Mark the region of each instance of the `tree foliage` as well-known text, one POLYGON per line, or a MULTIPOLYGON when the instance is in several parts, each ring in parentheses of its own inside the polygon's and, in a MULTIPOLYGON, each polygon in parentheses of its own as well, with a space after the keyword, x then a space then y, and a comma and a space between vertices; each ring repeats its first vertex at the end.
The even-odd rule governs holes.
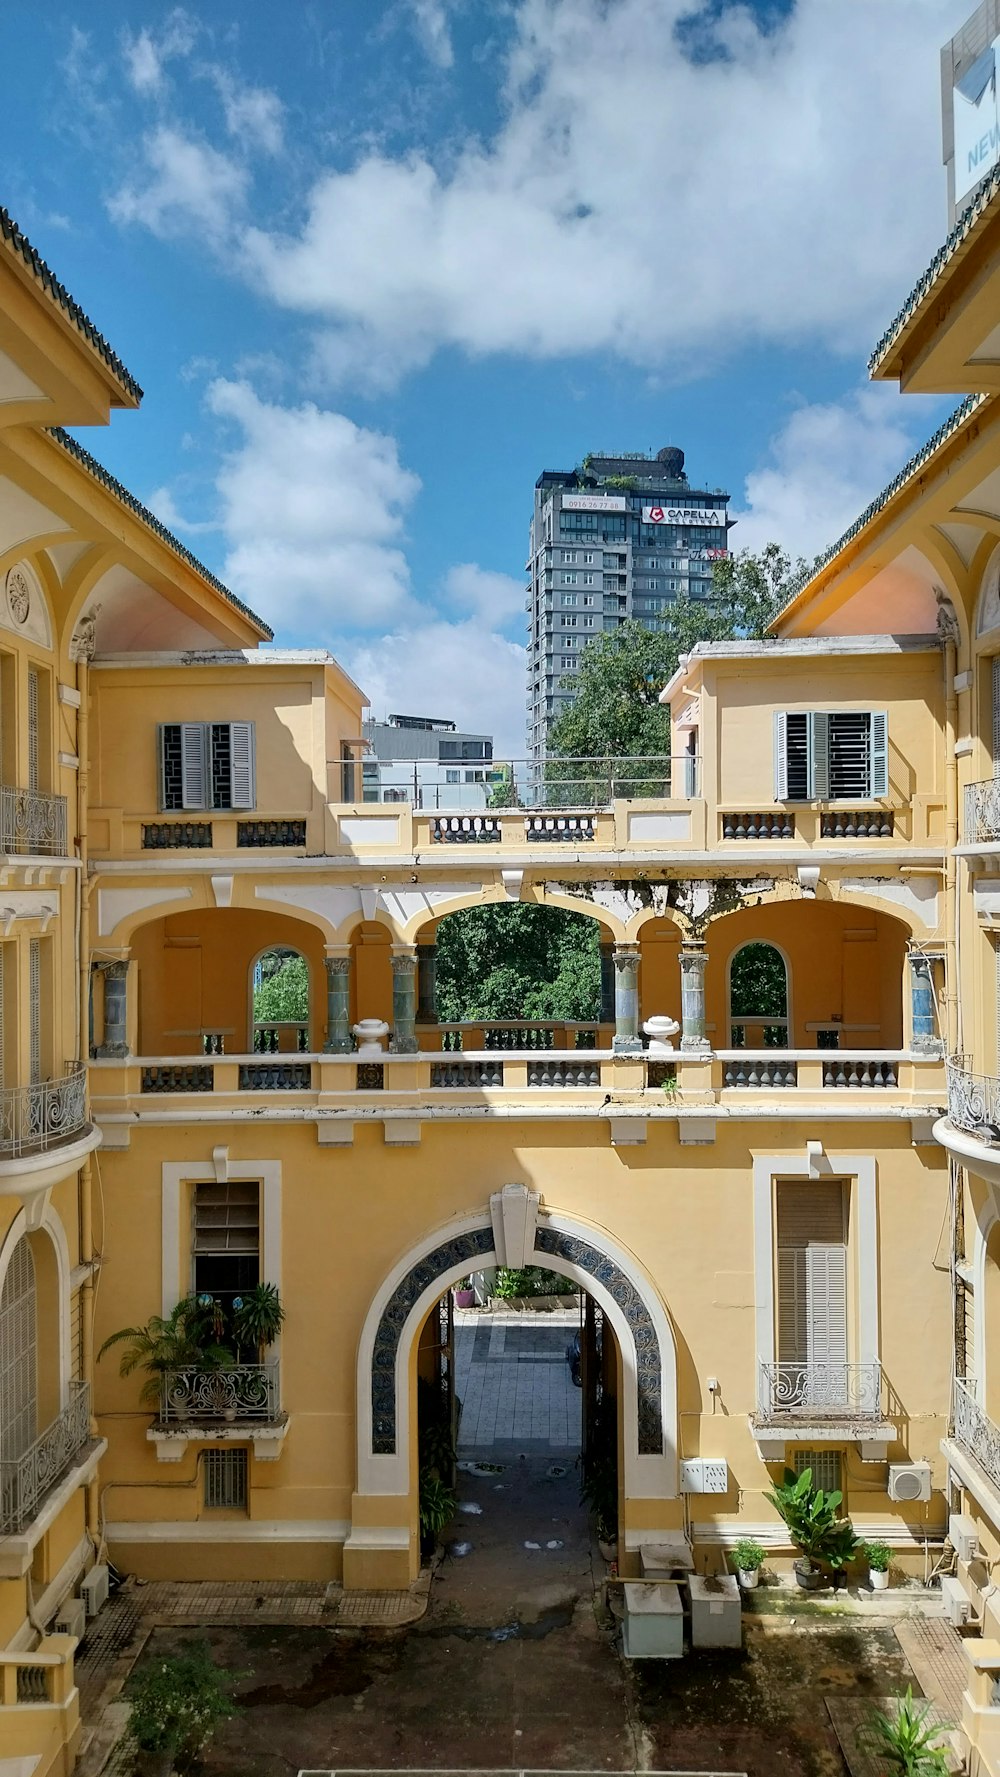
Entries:
POLYGON ((256 1023, 270 1023, 286 1021, 305 1021, 309 1014, 309 979, 307 962, 300 954, 292 953, 281 960, 278 966, 264 976, 253 995, 253 1016, 256 1023))
POLYGON ((458 911, 439 922, 437 941, 437 1010, 441 1022, 524 1018, 581 1020, 596 1019, 600 1009, 599 926, 590 918, 560 909, 517 903, 490 905, 458 911))

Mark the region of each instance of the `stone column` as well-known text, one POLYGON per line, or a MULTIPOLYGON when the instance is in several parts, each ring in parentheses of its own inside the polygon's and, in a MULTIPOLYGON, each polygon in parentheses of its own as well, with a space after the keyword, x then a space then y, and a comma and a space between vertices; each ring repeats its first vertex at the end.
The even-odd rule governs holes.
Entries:
POLYGON ((438 1022, 436 999, 436 943, 418 944, 416 948, 417 966, 417 1022, 421 1024, 434 1024, 438 1022))
POLYGON ((915 1052, 927 1055, 941 1055, 943 1047, 941 1038, 937 1031, 930 959, 921 953, 911 950, 908 955, 910 974, 911 1004, 911 1048, 915 1052))
POLYGON ((708 1051, 709 1047, 705 1029, 705 1000, 704 977, 708 958, 704 943, 698 940, 683 940, 680 952, 682 1023, 681 1047, 682 1051, 708 1051))
POLYGON ((419 1049, 415 1034, 417 957, 415 949, 393 952, 391 960, 393 979, 393 1032, 389 1050, 394 1053, 414 1053, 419 1049))
POLYGON ((129 963, 125 960, 101 963, 96 966, 104 977, 104 1041, 94 1050, 97 1057, 124 1058, 128 1053, 127 1028, 127 982, 129 963))
POLYGON ((614 946, 611 941, 600 943, 600 1023, 609 1024, 615 1022, 615 977, 614 946))
POLYGON ((353 1048, 350 1024, 350 954, 327 954, 324 958, 327 987, 327 1038, 324 1048, 324 1053, 349 1053, 353 1048))
POLYGON ((615 976, 615 1032, 612 1049, 616 1053, 639 1053, 642 1049, 639 1027, 638 970, 640 955, 638 945, 615 944, 613 957, 615 976))

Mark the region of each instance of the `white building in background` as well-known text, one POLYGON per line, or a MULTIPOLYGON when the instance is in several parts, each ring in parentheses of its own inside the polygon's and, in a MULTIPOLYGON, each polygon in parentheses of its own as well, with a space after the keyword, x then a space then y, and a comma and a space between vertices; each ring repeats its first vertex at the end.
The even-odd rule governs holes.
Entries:
POLYGON ((390 714, 385 722, 365 721, 362 731, 369 750, 363 764, 363 795, 365 801, 401 801, 423 808, 449 810, 461 809, 478 810, 488 806, 491 794, 507 777, 509 768, 493 766, 493 736, 460 731, 452 721, 417 715, 390 714))

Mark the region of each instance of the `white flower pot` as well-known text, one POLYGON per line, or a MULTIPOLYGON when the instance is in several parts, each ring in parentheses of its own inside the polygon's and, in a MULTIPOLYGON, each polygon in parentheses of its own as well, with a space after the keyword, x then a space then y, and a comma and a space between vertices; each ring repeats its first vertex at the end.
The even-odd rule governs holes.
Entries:
POLYGON ((759 1569, 754 1568, 750 1570, 738 1569, 738 1576, 739 1585, 746 1590, 751 1590, 757 1588, 759 1581, 759 1569))
POLYGON ((880 1591, 888 1589, 889 1583, 889 1574, 888 1570, 882 1571, 870 1570, 869 1575, 869 1579, 872 1590, 876 1591, 880 1591))
POLYGON ((381 1060, 383 1056, 383 1042, 389 1032, 389 1026, 384 1020, 369 1018, 360 1020, 352 1029, 357 1041, 357 1057, 363 1060, 381 1060))
POLYGON ((680 1027, 677 1021, 665 1015, 653 1015, 643 1025, 644 1033, 650 1038, 648 1054, 655 1057, 669 1057, 676 1053, 669 1039, 677 1034, 680 1027))

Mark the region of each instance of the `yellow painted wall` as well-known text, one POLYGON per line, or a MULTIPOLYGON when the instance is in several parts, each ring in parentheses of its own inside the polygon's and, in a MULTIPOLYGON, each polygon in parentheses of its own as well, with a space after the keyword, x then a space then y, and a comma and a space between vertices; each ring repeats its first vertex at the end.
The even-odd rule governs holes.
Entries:
POLYGON ((139 1052, 146 1055, 183 1055, 201 1053, 200 1030, 224 1031, 228 1053, 248 1053, 252 1018, 252 964, 262 951, 274 945, 288 945, 303 954, 309 966, 311 1047, 322 1049, 326 1024, 326 986, 321 935, 314 925, 265 910, 232 908, 176 914, 139 927, 131 946, 137 974, 139 1052))

